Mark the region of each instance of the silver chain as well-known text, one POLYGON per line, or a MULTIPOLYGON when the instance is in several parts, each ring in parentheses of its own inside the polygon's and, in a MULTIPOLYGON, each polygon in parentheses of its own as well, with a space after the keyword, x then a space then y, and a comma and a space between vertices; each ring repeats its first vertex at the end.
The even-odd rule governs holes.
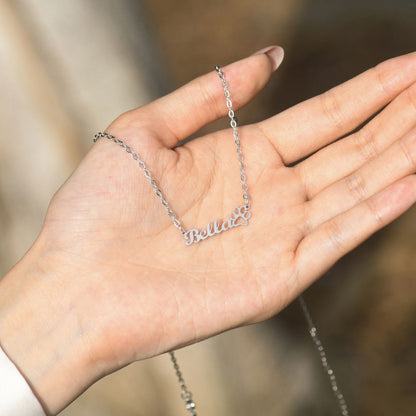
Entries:
POLYGON ((188 389, 186 385, 184 380, 175 355, 173 351, 169 352, 178 381, 180 385, 181 391, 181 396, 185 402, 186 409, 190 412, 191 416, 197 416, 195 411, 196 405, 192 398, 192 393, 188 389))
POLYGON ((232 108, 232 102, 230 98, 230 93, 228 89, 228 84, 226 80, 223 72, 220 66, 215 66, 215 70, 216 70, 221 80, 224 91, 224 95, 226 99, 226 105, 228 109, 228 115, 230 119, 230 125, 233 131, 234 141, 236 145, 240 170, 240 177, 242 184, 243 194, 243 198, 247 209, 250 209, 248 191, 248 186, 246 182, 246 176, 243 158, 239 137, 239 133, 237 129, 238 123, 234 112, 232 108))
MULTIPOLYGON (((336 378, 333 370, 329 365, 324 348, 317 334, 317 330, 312 320, 311 315, 302 296, 299 296, 299 301, 309 327, 309 332, 314 343, 318 351, 322 365, 329 378, 332 389, 337 399, 342 416, 349 416, 347 406, 343 395, 337 384, 336 378)), ((129 146, 123 141, 105 132, 100 132, 94 135, 94 143, 100 138, 104 137, 112 141, 127 151, 138 164, 140 169, 144 171, 144 176, 147 178, 175 226, 179 229, 182 235, 186 236, 187 232, 184 228, 167 201, 148 168, 138 154, 129 146)), ((250 206, 246 176, 243 158, 239 136, 237 119, 232 108, 232 103, 228 86, 225 76, 220 66, 216 66, 215 68, 221 80, 228 110, 228 115, 232 132, 237 150, 238 159, 240 170, 240 177, 242 184, 243 196, 245 209, 249 212, 250 206)), ((191 416, 196 416, 195 410, 196 406, 191 393, 188 389, 184 380, 174 352, 170 350, 169 354, 181 389, 181 396, 185 402, 186 409, 190 412, 191 416)), ((215 231, 212 235, 220 231, 215 231)), ((211 223, 209 223, 208 228, 209 229, 211 223)), ((251 214, 246 217, 248 219, 251 214)))
POLYGON ((181 222, 177 218, 174 212, 169 205, 162 192, 158 186, 156 180, 153 178, 151 173, 143 161, 137 153, 129 146, 123 141, 105 132, 100 132, 96 134, 95 133, 93 141, 96 142, 100 137, 104 137, 114 142, 126 150, 138 164, 140 169, 143 169, 144 175, 148 180, 153 188, 157 197, 160 199, 163 206, 166 210, 169 216, 172 220, 174 225, 179 229, 183 236, 186 232, 183 228, 181 222))

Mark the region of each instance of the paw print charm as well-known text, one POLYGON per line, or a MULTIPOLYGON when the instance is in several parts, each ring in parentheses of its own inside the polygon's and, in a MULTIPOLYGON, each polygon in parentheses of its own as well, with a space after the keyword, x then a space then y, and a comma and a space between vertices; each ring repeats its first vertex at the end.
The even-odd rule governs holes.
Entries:
POLYGON ((251 212, 247 206, 243 205, 244 206, 234 207, 232 211, 229 215, 230 223, 233 225, 230 227, 235 227, 241 225, 247 226, 248 224, 248 220, 251 216, 251 212))

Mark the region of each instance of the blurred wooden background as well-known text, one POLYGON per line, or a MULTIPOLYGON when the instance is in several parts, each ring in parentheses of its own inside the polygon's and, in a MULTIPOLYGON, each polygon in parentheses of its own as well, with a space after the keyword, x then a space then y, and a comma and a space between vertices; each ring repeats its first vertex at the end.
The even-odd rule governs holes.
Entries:
MULTIPOLYGON (((26 251, 38 233, 50 198, 76 166, 91 144, 92 135, 107 126, 119 113, 149 101, 220 64, 226 64, 270 44, 281 44, 286 50, 285 61, 264 91, 239 113, 240 122, 249 123, 270 116, 295 103, 315 95, 389 57, 416 50, 416 4, 414 0, 285 1, 217 0, 118 0, 43 0, 0 0, 0 112, 0 271, 3 275, 26 251)), ((342 260, 305 295, 353 415, 414 415, 416 406, 416 212, 415 208, 342 260)), ((178 352, 186 380, 194 394, 200 415, 240 415, 321 416, 337 414, 336 406, 298 308, 295 303, 269 322, 232 331, 178 352)), ((167 356, 132 365, 98 382, 61 414, 66 416, 119 415, 173 416, 185 414, 176 380, 167 356)))

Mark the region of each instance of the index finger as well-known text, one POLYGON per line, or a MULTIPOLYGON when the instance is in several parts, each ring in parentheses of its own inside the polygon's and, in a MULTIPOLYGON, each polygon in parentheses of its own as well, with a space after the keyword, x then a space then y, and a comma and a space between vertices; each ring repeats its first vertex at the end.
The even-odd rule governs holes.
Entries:
POLYGON ((344 83, 331 89, 324 93, 294 106, 289 109, 258 124, 263 133, 267 136, 279 153, 286 164, 295 162, 309 155, 346 134, 350 132, 387 104, 408 87, 416 81, 416 52, 408 54, 385 61, 344 83))

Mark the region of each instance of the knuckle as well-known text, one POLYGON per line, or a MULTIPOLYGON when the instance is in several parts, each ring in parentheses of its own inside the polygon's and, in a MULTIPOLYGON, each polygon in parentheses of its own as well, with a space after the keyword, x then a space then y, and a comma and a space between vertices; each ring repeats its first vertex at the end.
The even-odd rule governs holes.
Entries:
POLYGON ((382 91, 389 96, 393 93, 397 92, 398 88, 402 90, 403 82, 404 81, 410 80, 410 75, 413 79, 414 70, 416 69, 416 52, 401 56, 384 61, 375 66, 371 70, 373 71, 382 91))
POLYGON ((320 95, 321 107, 324 114, 328 120, 331 124, 337 127, 342 127, 344 121, 344 117, 342 116, 341 103, 337 97, 335 93, 334 89, 332 89, 327 91, 320 95))
POLYGON ((406 96, 407 100, 410 105, 415 111, 416 113, 416 83, 406 90, 406 96))
POLYGON ((376 81, 378 84, 382 92, 387 95, 390 95, 392 89, 391 85, 392 81, 392 74, 393 72, 391 67, 392 61, 386 61, 379 64, 372 68, 373 73, 374 71, 376 81))
POLYGON ((400 150, 405 160, 405 162, 412 171, 416 166, 416 130, 415 130, 405 139, 407 140, 400 140, 399 142, 400 150))
POLYGON ((354 172, 354 173, 345 178, 345 185, 348 192, 352 197, 355 203, 361 202, 366 199, 367 195, 367 189, 366 182, 362 175, 358 172, 354 172))
POLYGON ((379 205, 372 199, 368 199, 370 200, 365 201, 366 206, 369 212, 371 217, 374 221, 376 224, 376 228, 381 228, 385 223, 384 217, 383 215, 383 211, 379 205))
POLYGON ((360 155, 363 162, 366 162, 373 159, 378 156, 379 152, 377 148, 376 141, 373 133, 368 126, 364 127, 364 128, 357 132, 352 136, 354 147, 359 155, 360 155))
POLYGON ((334 219, 333 219, 328 222, 327 227, 327 232, 329 241, 332 246, 338 251, 343 252, 345 244, 345 237, 342 229, 339 223, 334 219))

